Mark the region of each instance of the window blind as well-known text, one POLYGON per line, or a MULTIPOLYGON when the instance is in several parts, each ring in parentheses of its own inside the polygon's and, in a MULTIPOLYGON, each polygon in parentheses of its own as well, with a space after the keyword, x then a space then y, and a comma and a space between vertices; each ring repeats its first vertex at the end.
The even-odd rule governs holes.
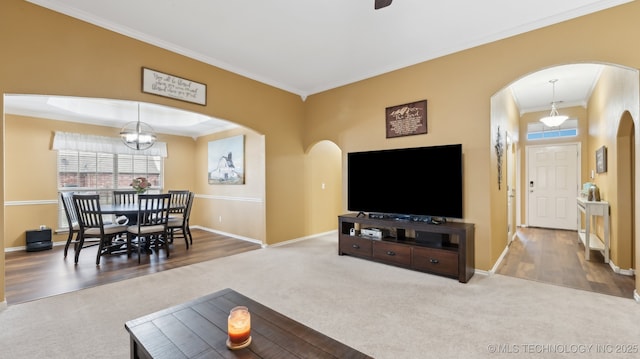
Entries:
POLYGON ((70 150, 86 152, 108 153, 115 154, 140 155, 151 156, 167 157, 167 146, 165 142, 156 142, 151 148, 144 150, 135 150, 126 146, 119 138, 84 134, 55 131, 52 150, 70 150))

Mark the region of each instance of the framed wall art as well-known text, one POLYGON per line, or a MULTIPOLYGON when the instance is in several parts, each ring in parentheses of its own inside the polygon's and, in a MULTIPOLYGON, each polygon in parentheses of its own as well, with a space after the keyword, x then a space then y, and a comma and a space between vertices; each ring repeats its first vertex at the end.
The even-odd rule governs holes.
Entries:
POLYGON ((142 67, 142 91, 148 93, 194 103, 202 105, 206 105, 206 85, 201 83, 179 77, 142 67))
POLYGON ((420 101, 389 107, 387 107, 385 112, 386 126, 386 138, 423 134, 427 133, 427 100, 422 100, 420 101))
POLYGON ((607 172, 607 149, 604 145, 597 150, 596 151, 596 172, 599 173, 603 173, 607 172))
POLYGON ((244 134, 232 137, 208 142, 208 183, 211 184, 235 185, 244 184, 244 134))

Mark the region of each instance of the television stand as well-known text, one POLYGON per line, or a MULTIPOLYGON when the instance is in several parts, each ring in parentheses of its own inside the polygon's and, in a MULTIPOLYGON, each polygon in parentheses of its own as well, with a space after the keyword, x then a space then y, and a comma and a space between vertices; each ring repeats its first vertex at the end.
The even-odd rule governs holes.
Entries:
POLYGON ((339 246, 339 255, 347 255, 414 270, 439 275, 456 279, 462 283, 466 283, 474 274, 475 269, 474 236, 474 224, 442 221, 438 224, 415 221, 400 221, 389 218, 379 218, 363 217, 354 213, 338 216, 339 246), (360 230, 366 228, 375 228, 382 229, 383 237, 367 236, 360 235, 360 230))

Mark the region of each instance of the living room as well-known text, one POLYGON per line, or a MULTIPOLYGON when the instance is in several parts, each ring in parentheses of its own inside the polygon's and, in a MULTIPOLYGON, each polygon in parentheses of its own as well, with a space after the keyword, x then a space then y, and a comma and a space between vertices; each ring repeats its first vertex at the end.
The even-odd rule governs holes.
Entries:
MULTIPOLYGON (((336 213, 317 203, 324 191, 310 174, 318 174, 325 152, 314 146, 329 143, 326 155, 333 159, 337 148, 342 157, 353 151, 462 143, 464 154, 464 222, 475 223, 475 272, 490 274, 508 244, 506 192, 498 186, 494 135, 498 126, 518 134, 517 114, 510 105, 501 109, 507 117, 493 118, 491 97, 524 75, 556 65, 580 62, 600 62, 635 69, 640 68, 638 52, 632 45, 640 41, 640 3, 632 2, 537 30, 459 52, 303 98, 294 94, 37 6, 22 0, 3 1, 0 23, 4 55, 0 60, 0 88, 3 94, 37 94, 122 99, 166 105, 233 121, 244 127, 259 142, 253 150, 265 149, 255 174, 261 182, 245 197, 265 200, 252 202, 248 216, 243 209, 232 208, 221 214, 215 211, 221 197, 244 196, 238 187, 221 194, 198 173, 206 157, 205 144, 214 137, 199 139, 163 137, 177 151, 167 165, 177 173, 189 173, 184 177, 168 177, 166 187, 190 187, 198 194, 196 213, 215 213, 211 216, 193 217, 193 224, 212 228, 222 214, 224 223, 231 216, 235 224, 226 231, 262 241, 267 247, 336 230, 336 213), (151 67, 206 83, 211 96, 205 106, 145 94, 140 91, 140 68, 151 67), (384 112, 386 107, 424 99, 429 100, 428 134, 385 139, 384 112)), ((500 312, 491 320, 500 321, 513 303, 504 298, 518 292, 533 296, 540 291, 564 297, 567 302, 584 294, 531 284, 521 287, 509 281, 511 291, 494 284, 494 278, 476 275, 483 286, 464 285, 440 278, 451 300, 484 295, 495 289, 500 296, 486 298, 485 306, 475 308, 477 312, 500 312)), ((617 117, 589 118, 589 128, 593 128, 583 146, 586 173, 595 166, 594 151, 604 144, 612 150, 616 145, 616 126, 623 111, 628 111, 635 122, 640 116, 637 100, 616 111, 617 117)), ((56 183, 42 186, 37 175, 21 179, 25 187, 8 189, 9 165, 17 166, 17 160, 9 160, 5 123, 3 129, 2 201, 57 199, 56 183)), ((4 246, 16 246, 17 233, 34 225, 31 219, 20 222, 13 232, 7 232, 16 217, 29 218, 29 213, 10 214, 14 210, 4 205, 1 212, 4 246)), ((344 339, 371 350, 377 346, 340 326, 325 323, 327 331, 346 333, 344 339)), ((396 271, 349 260, 335 268, 373 271, 384 277, 396 271)), ((615 174, 597 183, 616 214, 615 182, 615 174)), ((252 268, 247 274, 259 278, 270 270, 277 276, 287 272, 257 258, 253 263, 264 268, 252 268)), ((273 280, 270 287, 254 291, 277 308, 275 301, 283 299, 274 293, 284 285, 273 280)), ((38 131, 33 139, 49 149, 52 128, 38 131)), ((527 327, 525 307, 518 307, 513 331, 527 327)), ((323 282, 324 287, 303 287, 312 293, 306 302, 315 303, 331 281, 323 282)), ((606 326, 615 332, 613 324, 577 320, 573 330, 583 332, 584 326, 606 326)), ((299 304, 304 292, 298 287, 287 287, 284 296, 299 304)), ((629 314, 624 325, 627 334, 637 334, 637 318, 629 314)), ((473 318, 456 318, 461 327, 469 325, 482 331, 473 318)), ((4 257, 0 261, 0 297, 4 298, 4 257)), ((230 260, 213 265, 222 273, 235 266, 230 260)), ((408 274, 410 284, 418 286, 427 275, 408 274)), ((598 309, 597 302, 617 302, 607 299, 589 298, 590 309, 598 309)), ((640 251, 635 234, 633 247, 636 269, 640 251)), ((539 333, 545 332, 548 322, 534 321, 539 333)), ((633 223, 638 223, 639 201, 635 199, 633 223)), ((338 191, 344 196, 346 179, 342 176, 338 191)), ((44 161, 36 165, 50 169, 56 164, 44 161)), ((527 331, 532 340, 548 337, 527 331)), ((615 168, 615 151, 610 152, 609 163, 615 168)), ((314 252, 313 242, 299 248, 314 252)), ((185 299, 180 294, 172 293, 171 301, 185 299)), ((48 160, 53 163, 56 153, 49 150, 48 160)), ((239 272, 228 277, 241 283, 239 272)), ((216 280, 210 287, 229 286, 216 280)), ((375 288, 361 291, 375 297, 375 288)), ((291 260, 286 256, 276 255, 273 260, 291 260)), ((371 339, 377 335, 372 329, 365 330, 371 339)), ((240 289, 250 290, 249 284, 239 284, 240 289)), ((564 308, 553 301, 547 307, 564 308)), ((615 318, 623 322, 625 317, 616 312, 615 318)), ((295 261, 299 268, 304 268, 305 261, 295 261)), ((442 302, 448 301, 445 295, 436 297, 442 302)), ((214 279, 198 276, 204 283, 214 279)), ((636 294, 640 288, 640 281, 636 278, 636 294)), ((333 295, 336 303, 345 297, 333 295)), ((343 199, 340 211, 347 212, 343 199)), ((584 340, 594 341, 599 337, 590 336, 584 340)), ((45 311, 33 313, 46 318, 45 311)), ((503 332, 499 338, 512 338, 503 332)), ((613 225, 613 236, 620 231, 613 225)), ((338 275, 332 283, 340 283, 338 275)), ((302 256, 309 262, 312 256, 302 256)))

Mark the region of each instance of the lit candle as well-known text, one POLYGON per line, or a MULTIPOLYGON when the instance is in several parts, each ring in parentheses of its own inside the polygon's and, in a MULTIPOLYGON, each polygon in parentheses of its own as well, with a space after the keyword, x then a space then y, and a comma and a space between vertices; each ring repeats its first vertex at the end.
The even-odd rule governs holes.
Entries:
POLYGON ((250 339, 250 332, 251 328, 250 319, 250 314, 247 307, 243 306, 237 306, 232 309, 228 318, 228 331, 229 341, 231 345, 242 345, 250 339))

